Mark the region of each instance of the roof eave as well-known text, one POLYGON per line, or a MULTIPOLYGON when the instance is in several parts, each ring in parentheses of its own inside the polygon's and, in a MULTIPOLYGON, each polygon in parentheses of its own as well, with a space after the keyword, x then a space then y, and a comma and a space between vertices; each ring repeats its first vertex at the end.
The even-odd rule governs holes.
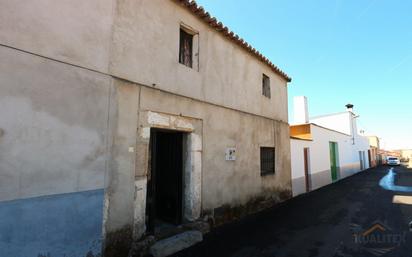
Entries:
POLYGON ((258 59, 270 67, 273 72, 274 72, 286 80, 287 83, 289 83, 293 80, 288 75, 275 65, 267 58, 245 41, 223 24, 213 17, 200 6, 198 6, 196 2, 192 0, 171 0, 179 3, 211 27, 222 34, 253 55, 258 59))

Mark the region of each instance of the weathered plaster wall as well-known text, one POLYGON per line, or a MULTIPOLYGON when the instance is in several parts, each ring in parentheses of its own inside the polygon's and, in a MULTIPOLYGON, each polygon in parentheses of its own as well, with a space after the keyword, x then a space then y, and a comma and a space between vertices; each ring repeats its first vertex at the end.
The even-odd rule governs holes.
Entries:
POLYGON ((94 257, 101 256, 103 200, 104 194, 102 189, 89 191, 45 196, 0 202, 0 256, 9 257, 39 257, 43 256, 52 257, 94 257))
POLYGON ((0 127, 4 133, 0 136, 0 201, 44 195, 83 191, 103 188, 105 181, 108 130, 107 125, 109 103, 110 77, 49 60, 4 47, 0 47, 0 127))
POLYGON ((0 44, 23 50, 43 56, 101 72, 148 86, 154 85, 163 90, 224 106, 269 117, 287 122, 287 94, 286 81, 253 56, 209 27, 188 11, 172 1, 156 0, 120 1, 112 0, 72 1, 66 0, 62 1, 42 0, 32 3, 20 0, 12 1, 0 0, 0 44), (199 69, 191 69, 178 63, 179 24, 186 24, 199 33, 199 69), (261 91, 262 73, 270 77, 272 98, 268 99, 263 96, 261 91))
POLYGON ((185 200, 185 219, 193 220, 199 217, 203 211, 209 211, 225 205, 232 206, 244 205, 257 198, 270 198, 276 201, 284 200, 291 191, 289 129, 288 124, 205 103, 121 80, 114 79, 114 87, 111 99, 112 138, 111 173, 106 194, 106 214, 105 218, 106 244, 106 254, 113 257, 125 253, 113 251, 117 249, 128 249, 127 244, 133 236, 135 240, 141 237, 145 231, 146 188, 149 156, 150 127, 173 129, 188 132, 190 163, 184 164, 189 171, 185 176, 186 183, 185 194, 190 197, 185 200), (276 146, 276 175, 260 177, 260 146, 276 146), (237 160, 233 162, 225 160, 225 147, 237 147, 237 160))
POLYGON ((90 0, 86 1, 78 0, 61 0, 57 1, 49 0, 28 1, 20 0, 0 0, 0 44, 6 45, 65 62, 96 70, 107 73, 109 61, 109 50, 111 39, 111 32, 113 20, 113 10, 115 7, 115 0, 90 0))
POLYGON ((203 120, 202 151, 202 210, 212 209, 227 204, 235 206, 246 203, 253 198, 264 195, 269 195, 274 192, 291 190, 289 130, 288 124, 278 122, 268 119, 208 104, 145 87, 141 87, 141 110, 148 110, 173 114, 203 120), (276 146, 276 175, 260 177, 260 146, 276 146), (236 147, 237 151, 236 161, 225 161, 225 147, 236 147))
POLYGON ((151 1, 141 0, 118 1, 115 19, 110 74, 144 85, 153 86, 157 88, 196 99, 260 115, 287 122, 287 93, 286 82, 260 61, 209 27, 188 11, 172 1, 156 0, 151 1), (178 63, 179 35, 179 28, 182 23, 192 27, 199 34, 199 71, 187 67, 178 63), (262 95, 262 72, 270 77, 272 98, 268 99, 262 95))
MULTIPOLYGON (((130 245, 133 228, 134 210, 135 202, 142 198, 135 197, 135 171, 137 122, 139 99, 139 88, 117 80, 113 81, 111 77, 33 55, 6 47, 0 47, 0 126, 2 133, 0 140, 0 201, 40 196, 53 197, 60 194, 86 191, 106 188, 105 199, 99 198, 100 204, 105 208, 97 208, 83 215, 100 218, 92 222, 100 224, 100 232, 107 236, 107 243, 115 237, 117 243, 130 245), (119 242, 117 235, 122 235, 119 242)), ((42 224, 42 211, 37 216, 33 216, 33 223, 42 224)), ((65 220, 74 218, 70 212, 60 217, 61 225, 65 220)), ((55 252, 53 245, 65 244, 66 240, 62 239, 49 247, 50 252, 55 252)), ((86 197, 81 204, 92 207, 95 202, 88 202, 86 197)), ((83 232, 80 228, 77 232, 85 234, 89 232, 86 225, 83 232)), ((45 249, 42 244, 37 246, 39 253, 45 249)), ((42 229, 33 226, 33 234, 42 229)), ((8 211, 3 204, 0 211, 8 211)), ((16 227, 15 233, 19 233, 16 227)))
POLYGON ((135 173, 136 161, 139 160, 136 150, 137 131, 139 102, 139 88, 121 80, 114 79, 109 122, 111 134, 111 147, 110 152, 108 182, 105 198, 105 210, 104 229, 106 236, 105 247, 107 256, 127 256, 127 250, 132 239, 135 204, 135 200, 143 200, 139 195, 138 184, 135 185, 135 173))

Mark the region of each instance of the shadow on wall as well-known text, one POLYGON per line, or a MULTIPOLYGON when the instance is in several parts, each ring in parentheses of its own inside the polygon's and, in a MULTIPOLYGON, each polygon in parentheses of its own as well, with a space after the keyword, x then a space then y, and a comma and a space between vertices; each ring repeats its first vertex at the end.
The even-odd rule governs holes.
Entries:
POLYGON ((90 191, 55 195, 10 201, 0 202, 0 256, 27 257, 101 257, 103 207, 104 189, 90 191))

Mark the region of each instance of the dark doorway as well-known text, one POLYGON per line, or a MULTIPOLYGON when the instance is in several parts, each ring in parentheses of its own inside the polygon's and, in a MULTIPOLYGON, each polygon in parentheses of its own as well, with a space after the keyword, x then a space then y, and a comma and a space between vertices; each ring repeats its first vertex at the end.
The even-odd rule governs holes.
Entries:
POLYGON ((182 196, 183 174, 183 133, 179 132, 165 130, 151 129, 150 148, 151 154, 150 167, 150 173, 148 176, 148 191, 147 198, 148 230, 153 233, 156 225, 166 223, 176 225, 180 224, 182 220, 182 196))

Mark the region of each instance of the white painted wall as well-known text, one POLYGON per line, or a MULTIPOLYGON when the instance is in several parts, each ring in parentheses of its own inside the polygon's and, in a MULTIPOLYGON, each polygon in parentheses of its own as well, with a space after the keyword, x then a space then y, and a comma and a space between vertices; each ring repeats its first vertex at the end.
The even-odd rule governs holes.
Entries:
POLYGON ((291 139, 292 180, 293 194, 297 195, 305 192, 304 175, 304 162, 303 151, 304 147, 309 147, 309 169, 311 185, 312 190, 319 188, 332 182, 330 168, 330 157, 329 142, 337 142, 338 146, 338 162, 340 179, 354 174, 360 171, 359 151, 365 151, 366 163, 365 168, 369 168, 368 161, 368 156, 367 152, 369 148, 368 139, 359 135, 355 137, 355 144, 352 144, 352 137, 348 135, 311 124, 311 130, 313 141, 307 141, 295 139, 291 139))
POLYGON ((352 134, 352 129, 350 121, 351 113, 349 112, 344 112, 340 113, 310 118, 310 123, 312 123, 340 132, 350 135, 352 134))
MULTIPOLYGON (((295 139, 291 139, 291 157, 292 183, 293 195, 295 196, 306 192, 305 184, 304 171, 304 148, 309 147, 311 152, 313 145, 313 141, 301 140, 295 139)), ((312 167, 309 167, 309 171, 310 169, 312 167)))
POLYGON ((312 149, 313 145, 313 141, 304 140, 296 139, 291 139, 291 167, 293 171, 292 174, 292 179, 296 179, 304 176, 304 155, 303 150, 306 146, 312 149))
POLYGON ((311 128, 315 144, 314 147, 314 154, 316 152, 312 158, 313 171, 323 171, 330 170, 329 149, 329 142, 337 142, 338 146, 339 160, 338 165, 340 169, 341 178, 345 177, 351 174, 356 171, 359 171, 359 163, 358 152, 359 146, 352 144, 351 136, 323 128, 315 125, 311 125, 311 128))

